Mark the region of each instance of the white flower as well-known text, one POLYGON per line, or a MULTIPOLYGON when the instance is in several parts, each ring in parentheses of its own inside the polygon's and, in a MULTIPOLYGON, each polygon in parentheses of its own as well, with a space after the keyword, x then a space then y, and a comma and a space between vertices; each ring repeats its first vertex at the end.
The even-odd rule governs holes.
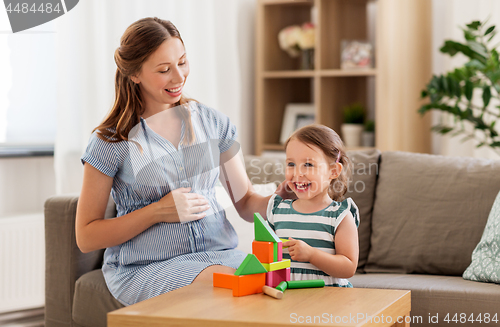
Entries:
POLYGON ((311 23, 304 23, 302 26, 296 25, 289 26, 281 30, 278 35, 278 39, 280 48, 288 53, 292 57, 296 57, 300 55, 300 50, 310 49, 314 48, 315 44, 315 26, 311 23))

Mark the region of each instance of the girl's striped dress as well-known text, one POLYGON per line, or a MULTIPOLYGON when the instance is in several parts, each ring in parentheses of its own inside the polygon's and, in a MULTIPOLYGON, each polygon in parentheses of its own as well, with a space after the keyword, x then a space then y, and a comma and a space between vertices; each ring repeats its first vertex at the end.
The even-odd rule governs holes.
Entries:
POLYGON ((236 140, 236 129, 226 115, 198 103, 190 102, 189 108, 196 139, 195 145, 182 145, 186 126, 182 123, 181 141, 178 150, 167 140, 148 127, 148 119, 141 119, 139 124, 129 133, 129 140, 115 143, 106 142, 97 137, 96 133, 92 134, 87 148, 81 159, 82 163, 88 163, 113 179, 111 194, 116 204, 118 217, 144 207, 159 200, 173 190, 182 187, 191 187, 194 193, 202 194, 209 202, 210 207, 205 218, 195 221, 180 223, 162 223, 156 224, 125 243, 105 250, 102 270, 108 287, 113 296, 124 305, 129 305, 190 284, 202 270, 212 265, 224 265, 237 269, 247 254, 235 249, 238 242, 236 232, 226 218, 224 210, 216 200, 214 187, 219 177, 219 166, 220 154, 228 150, 233 144, 237 146, 236 140))
MULTIPOLYGON (((310 246, 331 254, 335 254, 335 235, 336 229, 350 211, 355 221, 356 226, 359 227, 359 212, 357 207, 351 198, 349 198, 341 202, 334 201, 326 208, 320 211, 313 213, 302 213, 295 211, 292 205, 293 201, 289 199, 285 200, 275 193, 269 201, 267 212, 267 218, 271 228, 275 231, 279 238, 292 238, 304 241, 310 246)), ((300 262, 291 260, 291 280, 324 279, 326 286, 352 287, 351 283, 346 279, 332 277, 308 262, 300 262)), ((291 259, 287 249, 283 249, 283 259, 291 259)))

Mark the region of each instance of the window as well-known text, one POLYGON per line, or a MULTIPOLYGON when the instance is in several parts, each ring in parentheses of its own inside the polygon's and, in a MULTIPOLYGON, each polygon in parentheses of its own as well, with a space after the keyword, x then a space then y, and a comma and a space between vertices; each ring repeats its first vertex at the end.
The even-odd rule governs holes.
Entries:
POLYGON ((49 146, 53 146, 56 134, 57 82, 56 35, 54 21, 49 22, 31 29, 13 34, 10 25, 6 11, 0 9, 0 146, 15 148, 49 146))

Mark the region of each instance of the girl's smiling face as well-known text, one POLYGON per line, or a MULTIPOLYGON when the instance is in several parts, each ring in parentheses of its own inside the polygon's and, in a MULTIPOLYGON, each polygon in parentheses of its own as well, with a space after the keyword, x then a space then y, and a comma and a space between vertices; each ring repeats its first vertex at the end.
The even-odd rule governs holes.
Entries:
POLYGON ((292 189, 299 199, 304 200, 310 200, 314 199, 320 201, 330 201, 328 195, 328 188, 332 179, 337 178, 341 171, 337 172, 339 164, 330 164, 327 158, 319 148, 313 145, 306 144, 293 138, 288 144, 286 150, 286 167, 285 176, 288 186, 292 189))
POLYGON ((131 77, 132 81, 140 85, 141 90, 146 107, 146 110, 151 109, 155 112, 165 109, 165 104, 168 108, 180 100, 183 87, 189 74, 189 65, 187 60, 184 46, 181 40, 175 37, 173 37, 163 42, 157 50, 149 56, 149 57, 144 63, 138 76, 131 77))

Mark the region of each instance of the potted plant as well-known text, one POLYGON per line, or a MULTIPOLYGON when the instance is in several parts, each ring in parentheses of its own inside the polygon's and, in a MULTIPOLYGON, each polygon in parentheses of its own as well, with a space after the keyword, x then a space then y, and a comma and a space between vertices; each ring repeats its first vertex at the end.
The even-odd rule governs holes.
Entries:
POLYGON ((366 120, 366 121, 364 125, 364 130, 362 134, 362 145, 365 147, 374 147, 375 143, 374 141, 375 133, 375 122, 372 120, 366 120))
POLYGON ((341 126, 341 132, 342 136, 345 146, 350 147, 357 147, 361 146, 361 136, 364 129, 365 114, 365 110, 364 106, 359 103, 354 103, 343 108, 343 123, 341 126))
POLYGON ((461 43, 450 40, 446 40, 440 51, 451 56, 461 53, 467 57, 468 61, 462 66, 442 75, 434 75, 421 94, 422 98, 428 98, 430 102, 422 106, 419 111, 422 115, 431 110, 437 110, 450 115, 455 119, 451 122, 446 115, 441 115, 441 122, 431 128, 434 131, 441 134, 447 134, 453 132, 453 135, 464 135, 463 141, 474 138, 477 142, 477 147, 488 146, 500 154, 500 139, 496 124, 500 116, 500 108, 498 104, 500 99, 500 72, 499 53, 495 46, 490 46, 490 42, 496 34, 495 26, 486 27, 484 22, 474 21, 463 28, 465 42, 461 43))

